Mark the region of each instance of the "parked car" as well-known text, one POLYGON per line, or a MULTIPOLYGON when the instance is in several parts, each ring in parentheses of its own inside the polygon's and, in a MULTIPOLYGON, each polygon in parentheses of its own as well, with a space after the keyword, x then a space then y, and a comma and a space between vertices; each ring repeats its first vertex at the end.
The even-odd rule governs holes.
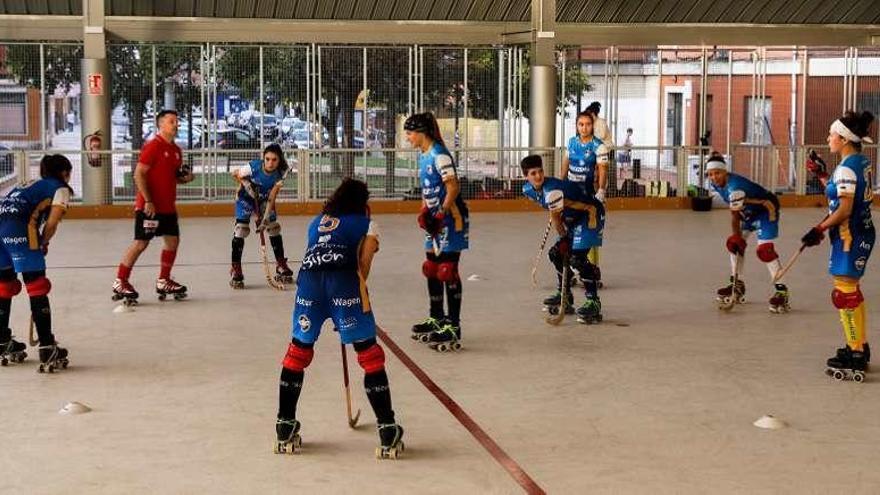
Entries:
POLYGON ((215 138, 216 147, 222 149, 248 149, 259 150, 261 144, 259 139, 252 136, 246 130, 235 128, 230 128, 222 130, 217 130, 215 138))

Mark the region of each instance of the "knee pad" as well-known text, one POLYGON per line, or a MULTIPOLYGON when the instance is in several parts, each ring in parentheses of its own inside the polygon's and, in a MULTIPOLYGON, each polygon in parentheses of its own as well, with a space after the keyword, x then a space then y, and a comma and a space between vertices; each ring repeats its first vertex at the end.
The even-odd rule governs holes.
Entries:
POLYGON ((422 266, 422 271, 425 277, 429 279, 437 279, 440 264, 434 261, 430 260, 425 260, 422 266))
POLYGON ((378 372, 384 370, 385 356, 383 349, 376 343, 375 343, 365 350, 357 351, 357 358, 359 364, 367 374, 378 372))
POLYGON ((14 279, 0 280, 0 298, 6 299, 10 299, 20 293, 22 289, 22 283, 16 278, 12 278, 14 279))
POLYGON ((856 309, 864 300, 863 295, 858 287, 855 292, 844 292, 836 288, 832 291, 832 302, 836 309, 856 309))
POLYGON ((233 234, 235 238, 243 239, 249 236, 250 232, 250 225, 241 223, 236 223, 235 225, 233 234))
POLYGON ((27 292, 30 297, 45 296, 51 291, 51 284, 48 278, 42 276, 30 281, 26 281, 25 285, 27 292))
POLYGON ((775 250, 774 243, 770 242, 766 242, 758 245, 756 252, 757 256, 762 262, 767 263, 777 260, 779 257, 775 250))
POLYGON ((282 363, 284 368, 296 372, 302 372, 312 361, 314 354, 314 348, 302 347, 295 342, 291 342, 282 363))
POLYGON ((437 274, 437 279, 443 282, 456 282, 459 280, 458 267, 458 262, 443 262, 438 265, 437 274))
POLYGON ((272 221, 267 224, 266 229, 267 232, 270 237, 274 237, 280 235, 281 231, 281 225, 276 221, 272 221))

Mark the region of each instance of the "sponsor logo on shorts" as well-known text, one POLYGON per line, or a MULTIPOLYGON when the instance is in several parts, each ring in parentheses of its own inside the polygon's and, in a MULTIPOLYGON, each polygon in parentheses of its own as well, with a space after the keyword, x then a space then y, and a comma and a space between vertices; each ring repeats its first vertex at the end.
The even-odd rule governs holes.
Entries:
POLYGON ((870 250, 872 249, 872 245, 871 244, 864 241, 861 241, 859 247, 863 250, 870 250))
POLYGON ((332 305, 340 307, 352 307, 361 304, 361 297, 354 297, 352 298, 332 298, 332 305))
POLYGON ((22 236, 20 237, 3 237, 1 241, 5 244, 10 244, 14 245, 19 244, 24 244, 28 242, 28 241, 27 237, 22 236))
POLYGON ((327 242, 331 239, 332 235, 328 234, 326 235, 319 236, 318 241, 318 243, 322 243, 322 244, 327 242))
POLYGON ((310 307, 313 305, 313 301, 302 298, 298 296, 296 298, 296 304, 301 306, 310 307))
POLYGON ((866 265, 867 259, 866 257, 859 257, 859 258, 855 260, 854 264, 855 268, 859 271, 863 271, 864 270, 866 265))
POLYGON ((340 322, 339 327, 340 330, 344 330, 352 328, 357 325, 358 321, 356 317, 346 317, 340 322))
POLYGON ((300 315, 298 319, 298 323, 300 327, 303 332, 307 332, 310 330, 311 324, 310 319, 305 315, 300 315))

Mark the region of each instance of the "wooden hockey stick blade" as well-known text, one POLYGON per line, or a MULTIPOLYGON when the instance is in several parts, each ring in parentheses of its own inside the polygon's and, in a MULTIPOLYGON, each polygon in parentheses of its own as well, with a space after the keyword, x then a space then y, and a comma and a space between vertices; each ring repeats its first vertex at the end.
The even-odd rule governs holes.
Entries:
POLYGON ((436 236, 432 236, 432 246, 435 256, 439 256, 441 254, 441 250, 438 242, 436 236))
POLYGON ((348 423, 350 428, 355 429, 357 425, 361 412, 359 408, 353 418, 350 415, 350 410, 349 412, 349 416, 348 423))
POLYGON ((39 339, 35 339, 35 327, 33 317, 31 317, 29 323, 29 344, 32 348, 39 345, 39 339))

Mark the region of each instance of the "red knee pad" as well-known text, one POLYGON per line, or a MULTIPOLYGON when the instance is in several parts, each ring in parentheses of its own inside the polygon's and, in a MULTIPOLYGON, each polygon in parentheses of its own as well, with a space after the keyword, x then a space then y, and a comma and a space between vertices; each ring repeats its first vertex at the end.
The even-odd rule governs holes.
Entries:
POLYGON ((429 279, 434 279, 438 278, 438 271, 440 265, 434 261, 430 260, 425 260, 422 266, 422 270, 425 277, 429 279))
POLYGON ((444 262, 440 263, 437 272, 437 277, 439 281, 446 282, 455 282, 459 280, 458 267, 458 262, 444 262))
POLYGON ((767 263, 771 262, 778 259, 779 257, 775 250, 774 242, 769 242, 767 243, 759 244, 756 251, 757 256, 762 262, 767 263))
POLYGON ((0 298, 5 299, 10 299, 21 292, 22 286, 21 282, 17 279, 0 280, 0 298))
POLYGON ((50 292, 51 288, 51 284, 48 278, 44 277, 40 277, 25 284, 27 292, 30 297, 42 296, 46 295, 50 292))
POLYGON ((302 372, 312 361, 314 354, 314 349, 310 348, 303 348, 291 343, 284 358, 282 363, 284 368, 288 369, 295 372, 302 372))
POLYGON ((384 370, 385 355, 382 347, 377 344, 374 344, 366 349, 357 353, 358 364, 364 369, 365 373, 374 373, 384 370))
POLYGON ((863 295, 859 289, 851 293, 846 293, 835 288, 832 293, 832 302, 836 309, 856 309, 864 300, 863 295))

